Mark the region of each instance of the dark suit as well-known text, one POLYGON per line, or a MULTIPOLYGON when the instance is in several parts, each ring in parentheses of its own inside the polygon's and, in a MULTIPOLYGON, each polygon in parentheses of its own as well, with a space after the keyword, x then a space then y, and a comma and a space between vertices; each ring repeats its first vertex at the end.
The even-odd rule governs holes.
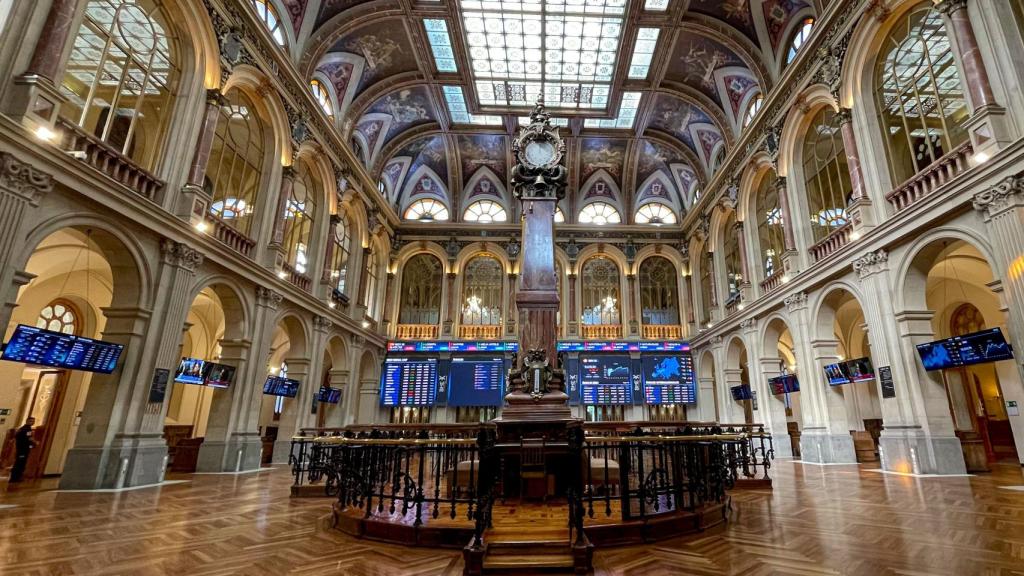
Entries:
POLYGON ((32 427, 26 423, 16 432, 15 439, 16 456, 14 464, 11 471, 10 482, 21 482, 23 477, 30 451, 35 445, 32 439, 32 427))

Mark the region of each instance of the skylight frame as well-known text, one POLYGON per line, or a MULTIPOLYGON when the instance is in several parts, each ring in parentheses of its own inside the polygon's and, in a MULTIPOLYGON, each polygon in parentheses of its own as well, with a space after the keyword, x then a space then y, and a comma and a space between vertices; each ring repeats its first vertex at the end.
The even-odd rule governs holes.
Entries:
POLYGON ((618 115, 612 119, 602 119, 588 118, 584 120, 584 128, 632 129, 635 123, 635 120, 638 113, 642 97, 642 93, 637 91, 624 91, 620 103, 618 115))
POLYGON ((644 80, 648 77, 650 68, 660 35, 660 28, 640 27, 634 45, 627 76, 630 79, 644 80))
POLYGON ((455 124, 466 124, 482 126, 500 126, 504 123, 502 117, 498 115, 482 115, 470 114, 462 87, 446 85, 442 89, 451 120, 455 124))
POLYGON ((479 104, 484 107, 531 108, 541 95, 550 109, 599 110, 608 108, 623 41, 627 0, 459 0, 472 79, 479 104))
POLYGON ((446 19, 425 18, 423 23, 431 49, 436 69, 440 73, 458 73, 458 68, 449 32, 446 19))

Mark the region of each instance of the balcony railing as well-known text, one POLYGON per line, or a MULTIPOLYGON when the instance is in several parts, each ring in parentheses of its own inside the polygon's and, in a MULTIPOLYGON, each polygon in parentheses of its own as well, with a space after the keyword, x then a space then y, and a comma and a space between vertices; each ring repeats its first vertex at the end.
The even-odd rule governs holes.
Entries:
POLYGON ((461 325, 459 331, 459 337, 465 339, 477 339, 486 340, 497 339, 501 337, 501 331, 502 325, 461 325))
POLYGON ((849 243, 853 229, 852 224, 848 223, 832 231, 830 234, 810 248, 810 252, 815 262, 823 259, 849 243))
POLYGON ((887 195, 887 199, 897 211, 904 209, 930 194, 943 185, 952 180, 970 168, 969 159, 974 151, 969 141, 962 144, 947 154, 937 160, 887 195))
POLYGON ((207 217, 213 223, 214 231, 213 235, 217 240, 243 255, 251 258, 255 242, 219 218, 209 214, 207 217))
POLYGON ((164 187, 163 182, 112 147, 95 136, 86 132, 74 123, 60 117, 57 123, 63 134, 60 144, 61 149, 67 152, 75 153, 82 161, 111 178, 131 189, 145 198, 156 201, 164 187))
POLYGON ((287 280, 292 284, 298 288, 305 291, 310 291, 312 282, 310 277, 295 270, 292 266, 287 263, 283 263, 282 268, 287 274, 287 280))
POLYGON ((649 339, 670 340, 682 338, 682 327, 679 325, 657 325, 651 324, 649 325, 643 325, 641 333, 643 339, 649 339))
POLYGON ((421 324, 400 324, 397 326, 396 339, 419 340, 429 340, 438 338, 439 329, 437 325, 421 324))
POLYGON ((780 270, 773 273, 761 282, 762 293, 767 294, 782 285, 783 272, 780 270))
POLYGON ((621 325, 582 325, 582 337, 588 339, 616 339, 622 337, 622 329, 621 325))

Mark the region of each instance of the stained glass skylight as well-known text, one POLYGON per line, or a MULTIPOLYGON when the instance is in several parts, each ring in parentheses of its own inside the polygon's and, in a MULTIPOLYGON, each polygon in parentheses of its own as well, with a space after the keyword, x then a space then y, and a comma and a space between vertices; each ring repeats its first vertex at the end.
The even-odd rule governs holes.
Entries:
POLYGON ((470 114, 467 105, 462 88, 457 86, 444 86, 443 90, 449 112, 453 123, 460 124, 471 124, 489 126, 497 126, 502 124, 502 117, 495 115, 480 115, 470 114))
MULTIPOLYGON (((560 117, 549 117, 549 122, 552 126, 567 127, 569 123, 568 118, 560 117)), ((532 121, 529 116, 518 116, 518 124, 521 126, 526 126, 530 125, 532 121)))
POLYGON ((439 72, 457 72, 457 67, 451 43, 446 21, 442 19, 425 19, 424 24, 432 50, 436 66, 439 72))
POLYGON ((631 79, 645 79, 648 75, 650 66, 660 33, 660 29, 656 28, 645 28, 643 27, 638 29, 638 35, 635 43, 630 65, 628 76, 631 79))
POLYGON ((663 11, 667 10, 670 0, 645 0, 644 10, 651 11, 663 11))
POLYGON ((549 108, 599 109, 607 107, 623 25, 626 0, 459 0, 463 13, 473 77, 481 106, 531 107, 543 93, 545 103, 549 108))
POLYGON ((641 92, 623 92, 622 100, 620 104, 619 112, 617 117, 613 119, 585 119, 584 126, 588 128, 632 128, 637 114, 641 96, 641 92))

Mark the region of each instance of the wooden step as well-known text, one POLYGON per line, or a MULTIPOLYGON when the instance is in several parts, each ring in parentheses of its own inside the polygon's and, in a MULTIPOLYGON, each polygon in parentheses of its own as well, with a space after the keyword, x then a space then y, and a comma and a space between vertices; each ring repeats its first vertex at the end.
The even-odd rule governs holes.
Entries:
POLYGON ((551 540, 547 541, 525 540, 504 540, 496 542, 492 540, 488 542, 487 556, 500 555, 519 555, 526 554, 543 555, 564 554, 571 550, 570 545, 568 540, 551 540))
POLYGON ((571 553, 564 552, 560 554, 533 554, 529 553, 511 554, 502 554, 495 556, 489 553, 483 560, 483 567, 485 571, 498 570, 550 569, 565 570, 572 570, 574 566, 574 560, 571 553))

